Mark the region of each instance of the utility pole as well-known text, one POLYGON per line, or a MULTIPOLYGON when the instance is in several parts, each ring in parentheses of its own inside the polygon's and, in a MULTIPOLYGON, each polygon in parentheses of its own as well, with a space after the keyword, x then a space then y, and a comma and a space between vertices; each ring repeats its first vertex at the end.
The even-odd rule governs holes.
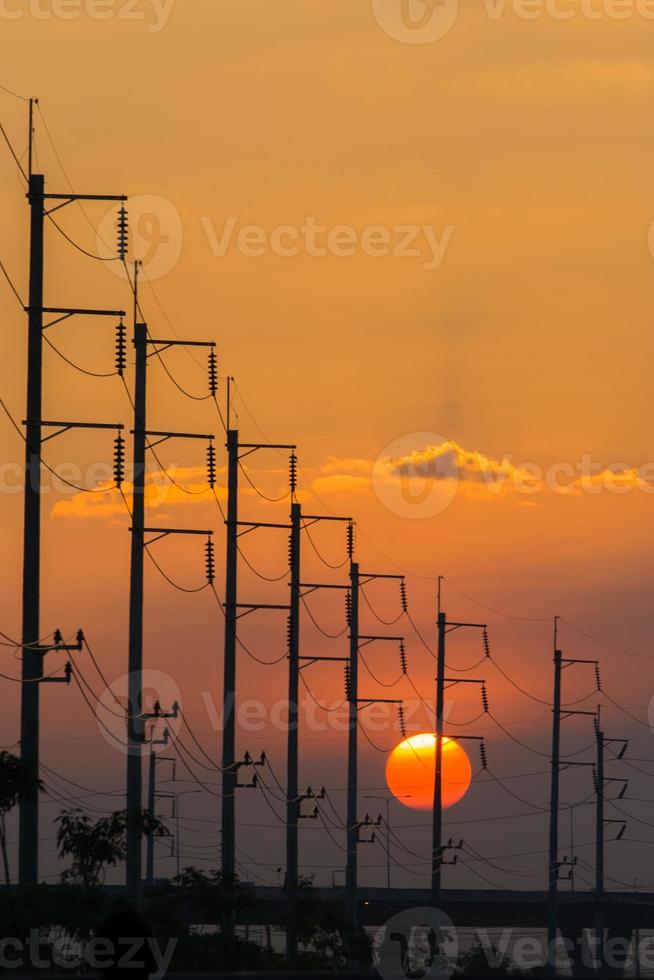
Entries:
MULTIPOLYGON (((35 780, 39 773, 40 682, 43 676, 43 658, 48 649, 39 646, 40 625, 41 471, 43 373, 43 331, 56 323, 75 315, 119 316, 121 311, 85 310, 44 307, 44 220, 55 211, 77 200, 125 200, 125 196, 58 194, 45 193, 45 175, 31 173, 33 100, 29 102, 29 168, 27 197, 30 209, 29 300, 25 311, 28 315, 28 332, 25 463, 22 614, 21 759, 35 780), (44 324, 44 313, 57 313, 57 319, 44 324), (46 200, 60 202, 47 210, 46 200)), ((22 885, 32 885, 38 881, 39 826, 39 809, 38 790, 32 787, 21 799, 19 823, 19 880, 22 885)), ((62 424, 61 432, 73 426, 62 424)))
POLYGON ((352 930, 356 929, 357 923, 358 843, 359 831, 357 820, 358 762, 358 673, 359 651, 359 604, 360 570, 359 563, 350 560, 350 623, 348 677, 348 751, 346 829, 346 912, 348 924, 352 930))
POLYGON ((239 459, 238 430, 228 429, 227 436, 228 470, 226 534, 226 563, 223 704, 222 779, 222 873, 226 882, 232 881, 235 875, 235 797, 237 774, 235 767, 235 717, 237 590, 238 556, 238 466, 239 459))
MULTIPOLYGON (((157 794, 156 787, 156 768, 157 762, 168 762, 172 763, 173 779, 175 779, 176 759, 156 756, 154 745, 168 745, 168 731, 165 730, 163 739, 157 740, 151 738, 150 742, 148 788, 148 812, 151 818, 155 817, 156 800, 159 795, 169 796, 172 794, 157 794)), ((151 889, 154 885, 154 849, 155 837, 151 832, 147 837, 146 860, 146 883, 151 889)))
MULTIPOLYGON (((296 909, 299 871, 298 845, 299 837, 298 830, 299 820, 303 817, 300 806, 304 800, 317 798, 309 791, 303 795, 299 795, 299 687, 300 671, 305 667, 320 662, 334 662, 349 663, 349 657, 317 656, 300 656, 300 604, 305 596, 318 590, 345 590, 349 595, 350 585, 301 583, 301 529, 306 530, 317 522, 329 522, 348 523, 348 551, 353 538, 351 518, 317 515, 303 515, 299 504, 293 501, 291 511, 290 564, 291 568, 290 585, 291 594, 289 624, 289 717, 287 759, 287 802, 286 875, 287 909, 286 953, 289 963, 297 957, 296 909)), ((291 493, 296 493, 296 459, 291 456, 291 493)))
POLYGON ((560 761, 561 696, 562 653, 558 648, 558 617, 556 617, 554 631, 554 682, 553 705, 553 723, 551 769, 550 813, 549 840, 547 932, 547 961, 553 968, 556 962, 555 946, 558 926, 557 907, 557 894, 559 874, 558 851, 558 824, 560 761))
POLYGON ((440 909, 441 897, 442 863, 443 858, 442 845, 442 768, 444 721, 444 691, 446 660, 446 616, 441 607, 441 580, 439 579, 438 611, 437 618, 438 622, 436 694, 436 716, 435 769, 432 832, 432 904, 435 909, 440 909))
POLYGON ((390 803, 395 799, 399 800, 411 798, 411 794, 405 794, 396 797, 392 796, 366 795, 364 798, 368 800, 375 800, 384 802, 385 806, 386 834, 385 833, 386 855, 386 885, 387 889, 391 889, 391 834, 390 811, 390 803))
POLYGON ((604 833, 605 815, 604 800, 605 786, 604 763, 604 733, 601 728, 598 708, 598 725, 596 734, 597 744, 596 781, 596 853, 595 886, 596 922, 595 926, 597 955, 600 967, 604 965, 604 859, 605 837, 604 833))
POLYGON ((358 845, 360 841, 360 827, 369 825, 369 819, 362 823, 358 819, 358 741, 359 713, 361 709, 376 703, 402 705, 402 699, 359 698, 358 672, 360 651, 363 646, 376 641, 389 641, 403 644, 405 637, 366 635, 360 634, 360 591, 362 586, 371 581, 381 579, 404 581, 404 576, 361 572, 359 563, 353 561, 353 530, 350 524, 348 538, 348 553, 350 557, 349 622, 349 655, 346 690, 349 709, 348 740, 347 814, 346 897, 346 911, 348 924, 353 936, 358 926, 357 896, 358 892, 358 845))
MULTIPOLYGON (((295 926, 298 878, 298 825, 300 812, 299 791, 299 704, 300 594, 301 504, 292 501, 291 508, 291 532, 289 545, 290 573, 289 660, 287 772, 286 876, 287 906, 286 955, 289 963, 295 962, 298 953, 297 932, 295 926)), ((295 492, 293 475, 295 467, 292 462, 291 473, 291 493, 295 492)))
POLYGON ((237 774, 239 765, 236 760, 236 666, 237 620, 257 610, 284 610, 290 612, 290 604, 250 604, 238 603, 238 538, 259 528, 290 530, 289 524, 238 521, 239 470, 244 458, 259 450, 270 449, 295 453, 295 445, 274 445, 266 443, 240 443, 238 430, 228 428, 227 439, 228 465, 226 531, 226 563, 223 699, 222 766, 222 873, 228 887, 234 880, 236 872, 235 843, 236 834, 235 805, 235 792, 238 787, 237 774))
MULTIPOLYGON (((623 758, 628 746, 628 740, 611 738, 606 738, 601 722, 601 705, 598 704, 596 718, 596 748, 597 754, 594 772, 596 795, 596 835, 595 888, 595 935, 597 955, 600 969, 604 967, 604 920, 605 888, 605 828, 607 824, 620 824, 621 826, 614 840, 621 840, 628 826, 624 820, 605 819, 606 784, 618 782, 623 784, 616 798, 621 800, 628 788, 628 780, 605 776, 605 752, 607 745, 618 742, 622 745, 615 758, 619 760, 623 758)), ((598 671, 598 691, 601 688, 598 671)))
POLYGON ((589 664, 595 667, 598 688, 600 690, 598 660, 591 660, 563 658, 562 652, 558 646, 558 638, 559 616, 554 618, 554 685, 552 714, 553 718, 552 739, 550 811, 548 862, 547 948, 547 964, 551 972, 556 971, 556 945, 558 930, 558 882, 560 878, 559 845, 559 790, 561 769, 593 764, 580 762, 561 764, 560 745, 562 720, 573 716, 582 715, 596 717, 596 712, 571 710, 562 707, 562 674, 564 669, 576 664, 589 664))
MULTIPOLYGON (((446 637, 448 633, 463 628, 480 629, 484 631, 484 645, 488 654, 487 624, 450 622, 442 608, 442 575, 438 581, 437 607, 436 701, 435 710, 435 763, 432 826, 431 899, 433 908, 440 910, 441 901, 442 869, 445 849, 442 838, 442 810, 443 751, 444 735, 444 699, 445 683, 465 683, 480 684, 485 693, 485 681, 474 679, 446 678, 446 637)), ((476 736, 456 736, 457 740, 465 738, 480 742, 483 747, 483 739, 476 736)), ((485 769, 485 751, 482 746, 482 763, 485 769)), ((487 711, 486 699, 484 694, 484 706, 487 711)))
MULTIPOLYGON (((146 453, 161 443, 174 438, 207 440, 211 448, 214 435, 147 430, 147 367, 150 354, 160 355, 165 349, 180 346, 209 348, 209 386, 211 395, 216 393, 213 368, 215 364, 214 342, 151 339, 146 323, 142 322, 138 298, 138 262, 134 274, 133 341, 135 352, 133 455, 133 478, 129 618, 127 750, 127 788, 126 797, 127 819, 126 886, 129 899, 137 907, 141 907, 142 839, 140 820, 142 805, 142 751, 145 739, 145 721, 149 716, 143 713, 142 694, 143 646, 144 567, 145 549, 161 538, 173 534, 198 535, 207 537, 207 574, 209 581, 213 581, 213 555, 210 530, 167 529, 145 527, 146 453), (155 533, 155 538, 145 541, 148 533, 155 533)), ((210 463, 209 481, 213 480, 210 463)), ((122 376, 124 363, 118 369, 122 376)))

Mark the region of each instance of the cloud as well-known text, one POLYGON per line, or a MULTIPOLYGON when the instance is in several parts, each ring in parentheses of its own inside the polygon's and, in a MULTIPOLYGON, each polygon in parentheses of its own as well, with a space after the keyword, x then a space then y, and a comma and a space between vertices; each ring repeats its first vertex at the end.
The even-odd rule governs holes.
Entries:
POLYGON ((329 476, 319 477, 312 481, 312 487, 318 494, 336 494, 359 493, 368 490, 371 484, 370 478, 344 473, 335 473, 329 476))
MULTIPOLYGON (((213 494, 206 481, 206 471, 200 467, 172 467, 149 474, 145 492, 146 508, 153 509, 210 500, 213 494)), ((124 482, 121 493, 111 484, 101 484, 91 492, 77 492, 69 498, 57 502, 50 513, 52 517, 82 520, 129 518, 128 508, 133 492, 133 483, 124 482)), ((215 494, 222 502, 227 496, 225 488, 216 485, 215 494)))

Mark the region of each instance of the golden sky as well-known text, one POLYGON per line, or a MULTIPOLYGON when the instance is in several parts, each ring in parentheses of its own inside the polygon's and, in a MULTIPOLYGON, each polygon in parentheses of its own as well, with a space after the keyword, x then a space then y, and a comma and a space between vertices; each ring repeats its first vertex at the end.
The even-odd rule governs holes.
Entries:
MULTIPOLYGON (((37 96, 67 176, 78 192, 130 194, 138 242, 155 235, 141 300, 153 334, 183 338, 217 340, 222 373, 236 376, 239 426, 246 439, 260 438, 249 412, 271 440, 298 443, 306 505, 357 518, 360 561, 369 571, 407 570, 411 610, 420 629, 431 637, 436 576, 445 575, 448 614, 489 621, 493 649, 506 669, 538 697, 551 696, 551 618, 555 613, 614 647, 649 654, 651 465, 652 258, 650 254, 654 20, 637 0, 620 19, 609 0, 559 0, 558 5, 449 0, 433 17, 454 16, 452 28, 431 43, 407 43, 397 0, 174 1, 2 0, 3 83, 16 93, 37 96), (485 605, 525 620, 494 616, 455 591, 455 586, 485 605)), ((116 494, 76 496, 55 490, 44 497, 43 627, 84 627, 111 680, 126 671, 128 524, 116 494)), ((200 692, 220 693, 222 625, 211 597, 175 594, 151 568, 147 572, 146 663, 175 677, 211 750, 219 752, 200 692)), ((55 688, 44 693, 44 759, 94 786, 89 736, 121 786, 123 760, 105 744, 76 692, 55 688)), ((107 264, 87 259, 48 228, 45 300, 52 305, 128 307, 129 287, 107 264)), ((82 377, 46 348, 45 417, 130 423, 128 404, 118 380, 82 377)), ((21 499, 15 489, 21 442, 7 423, 3 432, 5 577, 0 602, 5 633, 19 631, 21 499)), ((27 209, 15 166, 7 152, 0 159, 0 254, 23 297, 27 289, 27 209)), ((641 657, 621 657, 564 628, 563 641, 570 655, 601 657, 607 691, 645 720, 649 694, 641 657)), ((216 433, 224 466, 218 418, 207 405, 183 397, 156 363, 150 373, 150 420, 155 427, 216 433)), ((113 370, 113 321, 81 320, 55 327, 49 336, 63 353, 93 372, 113 370)), ((153 523, 215 528, 221 584, 223 530, 214 500, 171 490, 162 474, 151 498, 153 523)), ((17 420, 24 418, 25 320, 7 287, 3 293, 2 395, 17 420)), ((547 752, 549 716, 494 674, 486 679, 497 713, 520 736, 547 752)), ((303 780, 341 784, 341 734, 306 739, 303 780)), ((63 435, 43 454, 51 465, 107 462, 112 436, 63 435)), ((61 211, 61 227, 88 251, 98 249, 95 226, 112 245, 111 217, 103 204, 61 211)), ((163 567, 185 586, 202 584, 203 556, 197 542, 167 541, 156 546, 163 567)), ((202 491, 204 445, 170 443, 160 457, 184 485, 202 491)), ((486 723, 495 772, 531 771, 543 766, 486 723)), ((247 543, 247 555, 272 578, 284 571, 286 542, 261 532, 247 543)), ((36 160, 51 191, 68 189, 41 118, 36 116, 36 160)), ((283 623, 258 622, 243 627, 249 642, 270 660, 283 653, 283 623)), ((20 154, 28 140, 25 104, 0 91, 1 119, 20 154)), ((166 365, 192 394, 206 392, 205 371, 181 350, 166 355, 166 365)), ((284 459, 268 454, 252 462, 258 483, 273 497, 284 491, 284 459)), ((431 657, 412 635, 409 655, 426 697, 432 698, 431 657)), ((284 519, 285 509, 243 491, 243 512, 264 520, 284 519)), ((265 602, 285 595, 285 584, 270 587, 243 571, 243 591, 265 602)), ((643 754, 651 748, 648 730, 613 711, 608 716, 622 735, 627 725, 643 754)), ((383 755, 362 746, 368 786, 383 786, 383 755)), ((512 850, 508 823, 484 828, 492 854, 512 850)), ((312 686, 335 702, 342 689, 341 679, 318 667, 312 686)), ((487 787, 460 805, 473 819, 483 792, 508 813, 520 807, 487 787)), ((262 667, 240 664, 243 697, 260 695, 262 667)), ((15 687, 7 682, 3 744, 16 738, 15 687)), ((343 556, 342 536, 320 528, 315 539, 333 561, 343 556)), ((341 628, 341 607, 327 597, 314 605, 326 627, 341 628)), ((457 638, 453 664, 477 660, 478 640, 457 638)), ((284 664, 270 669, 267 698, 284 697, 284 664)), ((397 599, 376 584, 370 596, 390 619, 397 599)), ((475 696, 456 693, 461 721, 477 713, 475 696)), ((522 788, 532 800, 547 801, 543 777, 522 788)), ((376 653, 386 678, 397 671, 391 653, 376 653)), ((266 735, 282 771, 283 737, 266 735)), ((637 873, 634 847, 622 854, 627 876, 637 873)), ((574 696, 593 688, 588 676, 571 681, 574 696)), ((305 637, 314 649, 328 648, 306 622, 305 637)), ((319 564, 306 547, 311 574, 336 576, 319 564)), ((521 839, 542 847, 542 829, 531 828, 521 839)), ((584 745, 584 728, 573 722, 574 748, 584 745)), ((422 0, 410 0, 411 15, 430 13, 422 0)), ((377 741, 388 749, 396 737, 385 731, 377 741)))

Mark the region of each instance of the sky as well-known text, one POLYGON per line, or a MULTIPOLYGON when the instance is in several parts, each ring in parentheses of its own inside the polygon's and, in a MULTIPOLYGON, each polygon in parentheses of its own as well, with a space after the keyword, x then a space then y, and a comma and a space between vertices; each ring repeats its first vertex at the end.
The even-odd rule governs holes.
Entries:
MULTIPOLYGON (((256 2, 121 0, 6 0, 0 120, 25 166, 27 103, 10 95, 37 96, 35 159, 50 191, 128 195, 134 257, 144 260, 141 303, 153 336, 217 341, 224 412, 226 375, 235 377, 232 410, 244 441, 297 443, 305 512, 351 516, 357 521, 357 555, 365 572, 406 573, 410 618, 385 626, 364 603, 365 632, 405 632, 410 674, 423 700, 434 701, 433 649, 437 578, 444 575, 443 606, 451 619, 487 623, 495 665, 481 662, 493 715, 519 744, 486 715, 460 730, 486 738, 491 776, 478 777, 445 826, 498 867, 478 862, 446 871, 447 886, 543 887, 551 716, 553 616, 561 615, 560 644, 570 658, 600 659, 603 690, 630 714, 610 704, 603 710, 607 735, 631 738, 632 767, 615 764, 611 774, 632 779, 622 811, 631 814, 625 842, 608 847, 607 874, 630 885, 654 842, 647 801, 651 643, 650 559, 646 533, 654 478, 649 421, 652 300, 652 14, 646 2, 476 0, 440 5, 394 0, 256 2)), ((127 672, 129 521, 117 492, 79 493, 47 476, 43 503, 42 630, 85 631, 102 675, 84 653, 77 658, 91 700, 127 672)), ((221 753, 216 721, 222 677, 222 616, 213 594, 179 592, 147 565, 144 663, 161 674, 165 700, 179 692, 195 734, 212 760, 221 753)), ((86 791, 109 786, 120 796, 125 759, 106 728, 120 735, 120 720, 103 708, 101 728, 76 687, 52 686, 41 694, 44 764, 74 783, 56 785, 99 816, 113 801, 86 791)), ((223 587, 224 525, 204 475, 205 442, 170 441, 151 460, 151 525, 214 529, 220 594, 223 587)), ((283 786, 285 737, 274 711, 286 694, 285 625, 279 613, 259 613, 242 624, 242 641, 267 667, 239 651, 239 699, 265 705, 264 728, 239 732, 239 750, 267 751, 283 786)), ((224 502, 225 458, 221 422, 207 393, 205 351, 176 348, 162 357, 180 390, 154 358, 149 373, 149 418, 154 428, 216 434, 220 502, 224 502)), ((46 237, 46 301, 50 304, 130 310, 130 290, 117 262, 89 259, 49 225, 46 237)), ((120 379, 83 375, 45 346, 44 417, 133 424, 120 379)), ((2 423, 4 580, 0 598, 2 631, 19 635, 21 549, 20 438, 7 420, 2 423)), ((284 862, 279 791, 269 773, 269 795, 243 790, 238 802, 242 868, 271 882, 284 862)), ((328 787, 338 814, 343 817, 345 736, 334 711, 311 718, 307 692, 301 783, 328 787)), ((0 256, 21 297, 27 293, 28 219, 23 182, 7 149, 0 157, 0 256)), ((43 458, 72 482, 106 491, 113 433, 75 432, 47 443, 43 458)), ((47 331, 58 351, 89 372, 113 372, 115 320, 76 318, 47 331)), ((5 351, 0 370, 2 397, 17 423, 25 417, 26 322, 14 295, 1 283, 5 351)), ((396 647, 382 643, 366 651, 365 696, 405 699, 411 727, 430 728, 429 712, 407 680, 389 689, 400 668, 396 647)), ((59 226, 83 249, 106 260, 115 248, 115 209, 97 203, 60 210, 59 226)), ((206 790, 184 799, 185 862, 216 863, 218 799, 206 790)), ((396 882, 423 885, 429 819, 396 804, 396 882)), ((334 813, 330 840, 318 824, 302 828, 302 860, 319 884, 341 879, 343 831, 334 813)), ((203 586, 204 558, 200 539, 167 538, 151 548, 162 569, 183 589, 203 586)), ((384 794, 384 759, 401 734, 389 714, 361 740, 362 795, 384 794)), ((287 563, 285 534, 262 529, 243 541, 243 553, 260 573, 279 580, 287 563)), ((244 464, 255 486, 274 499, 287 491, 286 457, 266 450, 244 464)), ((319 664, 303 675, 317 700, 335 707, 344 696, 341 669, 319 664)), ((483 655, 479 630, 466 630, 448 639, 448 666, 463 673, 483 655)), ((593 667, 578 665, 565 673, 565 698, 591 710, 598 701, 593 667)), ((243 481, 240 503, 244 519, 284 522, 289 499, 272 504, 243 481)), ((260 579, 242 563, 241 601, 284 603, 288 585, 260 579)), ((479 689, 461 684, 447 689, 452 730, 480 714, 479 689)), ((308 596, 309 611, 328 633, 344 629, 342 595, 308 596)), ((343 529, 326 523, 310 529, 317 551, 333 566, 345 558, 343 529)), ((388 623, 401 612, 396 584, 381 581, 366 587, 371 606, 388 623)), ((63 804, 43 801, 43 875, 57 875, 52 821, 63 804)), ((307 612, 302 624, 304 650, 339 656, 346 642, 319 634, 307 612)), ((1 744, 16 745, 18 685, 5 680, 1 744)), ((593 788, 588 771, 571 769, 561 778, 564 803, 586 800, 593 788)), ((327 567, 305 540, 302 574, 337 584, 345 570, 327 567)), ((575 809, 579 854, 592 866, 593 808, 575 809)), ((582 750, 594 740, 588 717, 565 721, 566 752, 582 750)), ((363 847, 361 883, 382 884, 384 853, 363 847)), ((196 777, 215 789, 218 773, 192 762, 196 777)), ((17 678, 20 667, 7 647, 5 676, 17 678)), ((200 788, 178 764, 178 788, 200 788)), ((159 872, 175 871, 162 849, 159 872)))

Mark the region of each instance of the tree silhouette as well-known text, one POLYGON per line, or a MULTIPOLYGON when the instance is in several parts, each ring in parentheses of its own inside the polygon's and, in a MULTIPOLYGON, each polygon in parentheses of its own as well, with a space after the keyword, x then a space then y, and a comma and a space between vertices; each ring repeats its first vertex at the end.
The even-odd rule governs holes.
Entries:
POLYGON ((43 785, 41 781, 27 765, 18 757, 6 751, 0 751, 0 846, 4 866, 5 884, 10 885, 10 873, 7 849, 6 830, 6 816, 21 800, 26 793, 36 790, 43 791, 43 785))
MULTIPOLYGON (((81 884, 89 887, 99 884, 107 867, 113 867, 126 856, 126 834, 129 817, 128 810, 116 811, 93 822, 81 809, 77 808, 62 812, 56 819, 58 852, 60 857, 72 856, 72 867, 62 873, 62 882, 81 884)), ((169 837, 168 827, 146 810, 142 810, 130 819, 136 820, 140 836, 169 837)))

